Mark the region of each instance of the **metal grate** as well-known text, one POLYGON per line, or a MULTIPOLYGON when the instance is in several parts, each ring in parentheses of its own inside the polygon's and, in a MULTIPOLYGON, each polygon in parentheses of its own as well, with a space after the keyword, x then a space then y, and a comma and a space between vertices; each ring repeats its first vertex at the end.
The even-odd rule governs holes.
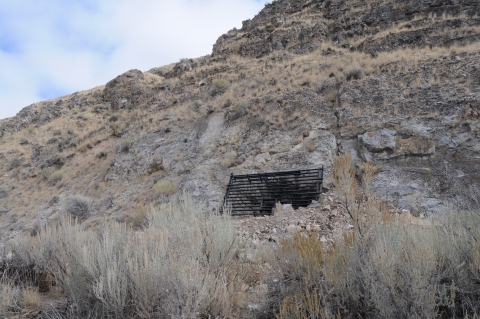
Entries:
POLYGON ((284 204, 291 204, 294 209, 308 206, 314 200, 318 200, 320 194, 322 189, 323 175, 323 167, 316 169, 310 169, 290 171, 265 173, 241 175, 231 175, 222 206, 220 210, 223 214, 223 209, 230 209, 232 215, 270 215, 277 202, 284 204))

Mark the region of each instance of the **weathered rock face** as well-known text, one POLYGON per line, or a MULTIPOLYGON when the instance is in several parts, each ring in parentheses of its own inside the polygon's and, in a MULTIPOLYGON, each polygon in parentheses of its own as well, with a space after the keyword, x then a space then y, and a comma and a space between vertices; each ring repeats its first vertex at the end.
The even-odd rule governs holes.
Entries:
POLYGON ((381 129, 381 130, 373 132, 367 132, 360 136, 361 141, 368 151, 375 153, 386 151, 392 151, 396 149, 396 144, 395 139, 396 131, 390 130, 381 129))
POLYGON ((334 41, 345 47, 367 52, 375 56, 379 52, 426 45, 433 46, 458 43, 471 43, 480 39, 479 31, 468 30, 452 35, 447 33, 435 34, 438 29, 455 28, 465 26, 480 25, 479 20, 467 18, 479 13, 478 3, 472 0, 428 1, 407 1, 403 0, 385 1, 369 1, 369 6, 363 1, 337 1, 323 0, 305 1, 279 0, 268 4, 254 19, 244 21, 241 30, 234 29, 219 38, 213 48, 213 55, 220 56, 227 54, 239 54, 243 56, 261 57, 276 51, 286 50, 292 53, 299 54, 309 52, 318 48, 321 42, 328 40, 334 41), (401 23, 401 30, 386 37, 375 37, 379 29, 387 29, 389 25, 401 23), (427 21, 413 19, 419 15, 459 17, 447 20, 427 21), (362 37, 361 42, 355 40, 362 37), (460 13, 466 15, 460 18, 460 13))
POLYGON ((145 83, 145 77, 141 71, 137 70, 130 70, 107 83, 103 92, 103 97, 105 101, 109 101, 115 109, 129 108, 151 97, 153 93, 145 83))

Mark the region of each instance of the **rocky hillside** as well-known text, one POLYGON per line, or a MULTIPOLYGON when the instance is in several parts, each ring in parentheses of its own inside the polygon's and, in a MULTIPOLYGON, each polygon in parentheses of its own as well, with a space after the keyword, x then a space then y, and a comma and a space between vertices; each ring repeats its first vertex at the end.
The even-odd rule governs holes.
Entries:
POLYGON ((326 166, 327 176, 325 187, 331 187, 329 172, 335 155, 345 152, 353 153, 359 175, 366 160, 377 167, 373 190, 399 207, 424 215, 441 212, 448 204, 466 208, 479 206, 480 176, 480 5, 477 0, 367 0, 279 0, 265 6, 257 16, 219 38, 211 55, 194 59, 183 59, 177 63, 143 72, 131 70, 113 79, 104 86, 26 107, 15 117, 0 122, 0 234, 6 238, 22 231, 32 231, 66 210, 68 200, 80 196, 89 203, 85 218, 93 225, 105 215, 135 224, 144 210, 164 194, 186 190, 213 208, 218 207, 230 174, 326 166))

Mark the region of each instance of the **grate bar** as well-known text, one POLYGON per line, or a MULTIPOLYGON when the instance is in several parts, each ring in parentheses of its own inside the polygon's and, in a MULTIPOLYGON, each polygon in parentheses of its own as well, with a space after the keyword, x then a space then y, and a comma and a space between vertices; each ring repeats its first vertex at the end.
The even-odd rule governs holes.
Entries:
POLYGON ((323 167, 316 169, 310 169, 241 175, 231 175, 224 198, 223 204, 220 209, 221 213, 226 207, 231 210, 232 215, 260 215, 271 214, 273 209, 278 202, 291 204, 294 209, 303 206, 308 206, 314 200, 318 200, 322 188, 323 176, 323 167))

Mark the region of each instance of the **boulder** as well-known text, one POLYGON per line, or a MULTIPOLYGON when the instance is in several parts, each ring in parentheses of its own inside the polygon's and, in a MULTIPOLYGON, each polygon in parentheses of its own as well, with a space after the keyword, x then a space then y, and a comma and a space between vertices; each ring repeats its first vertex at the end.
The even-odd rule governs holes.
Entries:
POLYGON ((371 152, 376 152, 374 153, 382 152, 388 150, 396 150, 396 143, 395 139, 396 131, 394 130, 381 129, 376 131, 371 132, 367 132, 360 136, 360 139, 364 146, 371 152))
POLYGON ((153 96, 153 92, 146 83, 144 74, 140 70, 133 69, 115 78, 107 83, 103 92, 103 97, 106 102, 110 102, 114 109, 127 108, 131 108, 145 101, 149 98, 153 96))
POLYGON ((400 139, 398 147, 399 151, 405 154, 410 155, 430 155, 435 153, 435 144, 427 138, 419 137, 414 136, 407 139, 400 139))

